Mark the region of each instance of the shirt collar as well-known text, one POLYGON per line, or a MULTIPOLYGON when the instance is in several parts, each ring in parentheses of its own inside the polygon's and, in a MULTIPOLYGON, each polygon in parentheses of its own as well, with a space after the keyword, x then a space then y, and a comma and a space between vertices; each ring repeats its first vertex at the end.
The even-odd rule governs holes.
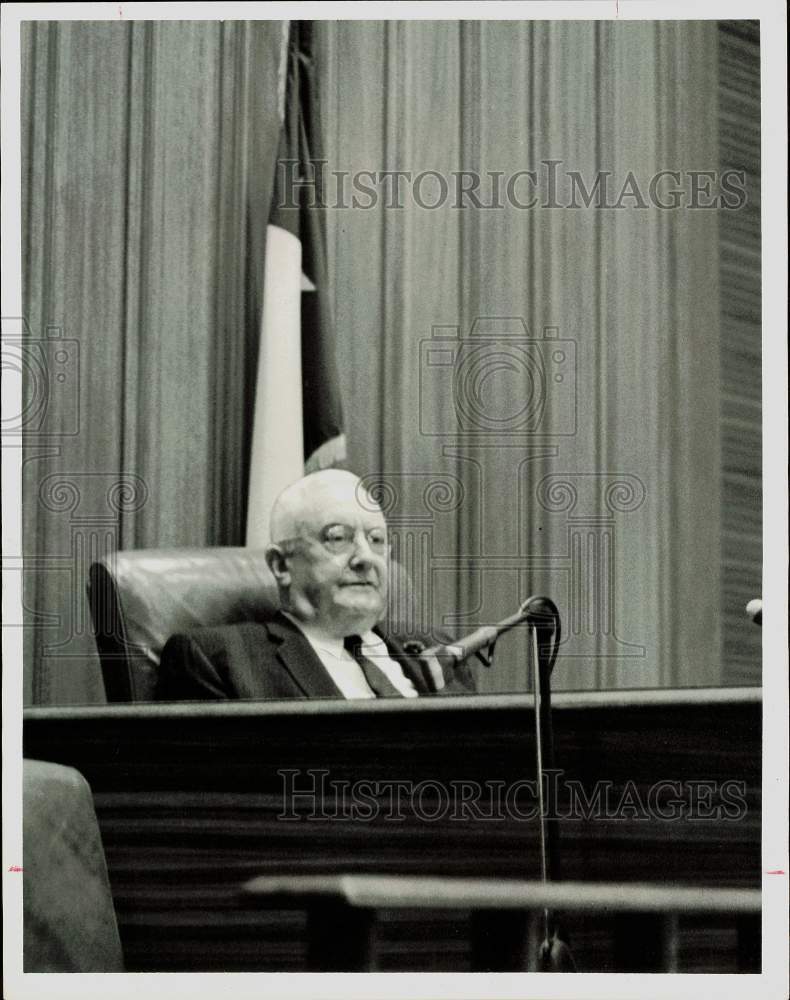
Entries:
MULTIPOLYGON (((300 620, 289 611, 282 610, 282 614, 297 626, 314 647, 320 648, 336 658, 341 658, 344 651, 344 639, 327 634, 326 631, 312 623, 300 620)), ((368 630, 360 635, 363 646, 377 645, 381 643, 380 637, 373 630, 368 630)))

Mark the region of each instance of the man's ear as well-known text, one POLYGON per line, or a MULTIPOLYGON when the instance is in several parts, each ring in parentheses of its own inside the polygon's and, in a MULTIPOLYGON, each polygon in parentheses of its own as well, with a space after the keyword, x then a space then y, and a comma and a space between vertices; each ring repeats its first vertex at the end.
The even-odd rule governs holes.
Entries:
POLYGON ((270 545, 265 552, 265 556, 267 564, 280 587, 289 586, 291 581, 290 574, 287 563, 287 557, 283 549, 277 545, 270 545))

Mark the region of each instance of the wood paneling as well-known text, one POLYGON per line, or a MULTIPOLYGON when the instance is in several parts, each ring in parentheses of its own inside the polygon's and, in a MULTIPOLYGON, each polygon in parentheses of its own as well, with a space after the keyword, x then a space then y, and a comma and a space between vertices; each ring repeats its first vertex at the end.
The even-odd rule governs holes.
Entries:
MULTIPOLYGON (((342 872, 535 878, 539 873, 537 824, 524 816, 533 802, 525 791, 514 801, 522 816, 495 801, 534 773, 531 702, 526 697, 485 697, 360 706, 349 703, 193 705, 28 710, 25 726, 25 755, 72 765, 84 773, 93 790, 129 970, 296 969, 304 959, 303 918, 297 913, 263 914, 241 903, 237 889, 246 879, 263 874, 342 872), (372 818, 348 818, 333 782, 382 781, 372 818), (314 800, 287 797, 282 769, 296 769, 296 787, 307 788, 325 771, 325 791, 315 802, 340 818, 309 818, 314 800), (480 785, 479 808, 461 806, 461 781, 480 785), (404 790, 394 808, 391 782, 424 783, 421 800, 404 790)), ((571 779, 591 798, 597 782, 606 782, 613 812, 627 789, 644 804, 657 781, 680 782, 683 807, 706 793, 696 782, 713 782, 712 808, 722 805, 722 782, 743 782, 745 810, 740 818, 643 818, 640 808, 621 810, 619 816, 560 819, 563 879, 752 887, 760 884, 760 701, 758 692, 698 692, 555 695, 559 816, 567 816, 571 779)), ((407 913, 383 915, 383 963, 386 968, 468 969, 468 914, 437 913, 417 932, 407 913)), ((578 917, 569 926, 582 968, 604 971, 613 960, 612 938, 590 918, 578 917)), ((711 964, 726 962, 714 926, 711 964)), ((682 959, 688 969, 699 967, 693 949, 682 959)))
POLYGON ((719 24, 719 129, 722 170, 743 171, 746 202, 736 211, 720 212, 720 235, 722 427, 722 552, 723 684, 760 684, 762 675, 761 632, 744 615, 747 601, 762 594, 762 527, 761 242, 761 176, 760 29, 757 21, 726 22, 719 24))

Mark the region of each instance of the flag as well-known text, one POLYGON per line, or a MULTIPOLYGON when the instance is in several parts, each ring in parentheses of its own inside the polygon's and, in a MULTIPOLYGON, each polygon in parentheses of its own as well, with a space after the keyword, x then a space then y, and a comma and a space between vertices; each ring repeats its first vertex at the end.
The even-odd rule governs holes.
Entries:
POLYGON ((266 241, 263 304, 254 415, 247 517, 247 546, 260 547, 268 542, 269 515, 275 498, 284 487, 309 471, 341 464, 346 458, 331 316, 326 279, 325 226, 318 137, 319 122, 317 112, 311 21, 293 21, 290 25, 285 62, 285 97, 280 142, 266 241))

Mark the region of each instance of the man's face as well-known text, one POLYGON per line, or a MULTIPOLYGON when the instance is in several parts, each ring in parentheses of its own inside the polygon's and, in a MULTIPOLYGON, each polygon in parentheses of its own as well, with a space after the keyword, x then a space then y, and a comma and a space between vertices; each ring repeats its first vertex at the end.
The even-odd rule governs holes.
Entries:
POLYGON ((367 631, 383 617, 386 604, 389 552, 385 518, 376 505, 362 492, 357 498, 356 490, 332 491, 317 489, 300 511, 296 536, 284 546, 289 588, 289 610, 300 619, 313 623, 338 638, 367 631))

